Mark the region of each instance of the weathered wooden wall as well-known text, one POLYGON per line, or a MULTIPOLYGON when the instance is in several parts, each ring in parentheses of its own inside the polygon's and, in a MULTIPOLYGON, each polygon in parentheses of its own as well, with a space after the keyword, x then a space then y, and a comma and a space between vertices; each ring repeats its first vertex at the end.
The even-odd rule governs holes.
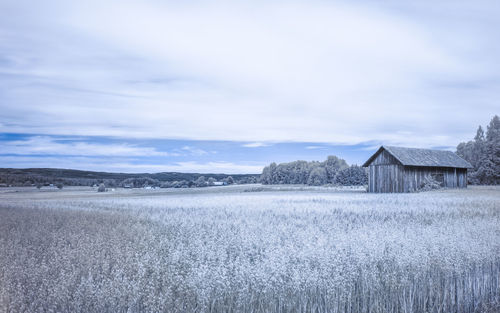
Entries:
POLYGON ((381 193, 408 192, 414 191, 420 188, 424 182, 425 178, 434 175, 443 179, 442 183, 443 187, 454 188, 463 188, 467 187, 467 170, 460 168, 421 167, 403 166, 391 155, 386 151, 382 151, 370 164, 369 168, 368 192, 381 193))
POLYGON ((369 167, 369 173, 368 192, 382 193, 389 192, 404 192, 404 169, 394 157, 384 150, 373 160, 369 167))
POLYGON ((404 192, 404 168, 400 165, 394 164, 392 165, 377 165, 369 166, 369 175, 368 190, 369 192, 382 193, 391 192, 389 193, 400 192, 404 192))
POLYGON ((404 192, 408 192, 413 191, 419 188, 423 183, 425 178, 433 175, 439 174, 443 174, 443 187, 452 188, 463 188, 467 187, 467 173, 466 169, 454 168, 425 167, 424 167, 405 167, 404 172, 404 192))
POLYGON ((370 166, 377 165, 388 165, 401 164, 397 161, 398 160, 391 155, 391 154, 384 150, 370 163, 370 166))
POLYGON ((467 188, 467 169, 457 168, 457 175, 458 187, 461 188, 467 188))

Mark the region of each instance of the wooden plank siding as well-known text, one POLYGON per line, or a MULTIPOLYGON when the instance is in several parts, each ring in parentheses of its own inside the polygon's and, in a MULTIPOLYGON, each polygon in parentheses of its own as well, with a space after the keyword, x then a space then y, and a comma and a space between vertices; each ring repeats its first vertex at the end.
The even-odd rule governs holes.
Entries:
POLYGON ((451 152, 410 148, 386 147, 381 147, 363 166, 368 167, 368 192, 382 193, 405 192, 411 192, 417 190, 422 187, 427 177, 432 177, 438 181, 443 187, 452 188, 467 188, 467 167, 470 164, 451 152))
POLYGON ((369 174, 368 191, 371 192, 381 193, 386 192, 404 192, 404 168, 400 165, 394 164, 392 165, 375 165, 369 166, 369 174))
POLYGON ((423 183, 425 178, 433 175, 439 174, 443 174, 443 187, 452 188, 467 188, 467 173, 466 169, 452 168, 428 167, 408 167, 410 166, 404 168, 404 192, 409 192, 414 191, 420 187, 423 183))
POLYGON ((383 150, 372 162, 370 165, 389 165, 400 164, 398 160, 395 158, 389 153, 387 151, 383 150))
POLYGON ((377 193, 388 192, 404 192, 404 169, 396 159, 386 151, 384 150, 373 160, 369 167, 369 174, 368 191, 377 193))
POLYGON ((385 150, 382 150, 372 161, 369 167, 368 192, 379 193, 390 193, 411 192, 420 188, 423 184, 426 177, 439 177, 443 179, 442 183, 443 187, 452 188, 467 188, 467 170, 462 168, 432 167, 408 166, 403 166, 398 160, 385 150))

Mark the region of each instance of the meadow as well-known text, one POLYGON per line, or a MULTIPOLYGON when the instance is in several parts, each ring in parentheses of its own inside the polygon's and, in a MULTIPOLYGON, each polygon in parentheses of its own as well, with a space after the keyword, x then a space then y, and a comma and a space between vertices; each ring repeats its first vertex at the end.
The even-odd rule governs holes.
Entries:
POLYGON ((100 194, 90 188, 66 188, 60 191, 29 188, 3 188, 0 192, 0 312, 360 312, 500 312, 500 187, 474 187, 407 194, 368 194, 361 188, 343 188, 245 185, 196 189, 142 190, 118 190, 100 194))

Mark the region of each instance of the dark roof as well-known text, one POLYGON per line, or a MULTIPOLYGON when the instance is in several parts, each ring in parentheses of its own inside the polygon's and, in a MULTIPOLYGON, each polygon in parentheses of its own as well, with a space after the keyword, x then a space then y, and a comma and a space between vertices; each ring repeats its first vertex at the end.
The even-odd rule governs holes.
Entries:
POLYGON ((383 150, 385 150, 398 160, 403 166, 441 167, 466 168, 472 168, 471 164, 451 151, 425 149, 411 148, 388 146, 381 146, 377 152, 368 159, 363 165, 364 167, 368 166, 378 155, 383 150))

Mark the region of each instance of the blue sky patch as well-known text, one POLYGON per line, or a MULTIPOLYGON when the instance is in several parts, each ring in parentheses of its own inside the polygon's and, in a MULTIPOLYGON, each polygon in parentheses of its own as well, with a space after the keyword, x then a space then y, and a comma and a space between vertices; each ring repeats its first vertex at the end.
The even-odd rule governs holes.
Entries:
POLYGON ((223 171, 229 173, 260 173, 262 167, 272 162, 288 162, 296 160, 325 160, 328 155, 337 155, 351 164, 361 164, 377 148, 372 144, 346 145, 332 145, 321 143, 273 143, 217 141, 139 139, 129 139, 104 137, 56 136, 25 134, 5 134, 0 134, 0 158, 4 167, 63 167, 109 171, 138 172, 176 171, 191 172, 204 172, 223 171))

